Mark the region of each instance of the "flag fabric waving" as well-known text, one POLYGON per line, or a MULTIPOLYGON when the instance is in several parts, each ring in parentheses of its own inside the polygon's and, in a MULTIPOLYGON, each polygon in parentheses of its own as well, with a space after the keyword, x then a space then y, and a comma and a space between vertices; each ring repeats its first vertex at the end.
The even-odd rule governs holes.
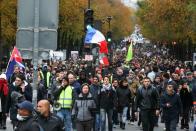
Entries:
POLYGON ((17 65, 20 67, 25 68, 23 64, 22 63, 22 58, 19 51, 15 46, 13 50, 10 58, 8 64, 6 71, 6 75, 7 79, 9 79, 13 73, 14 69, 14 66, 17 65))
POLYGON ((85 38, 85 44, 89 44, 94 43, 98 44, 100 49, 99 52, 102 53, 108 54, 108 51, 107 42, 104 35, 99 31, 92 27, 88 25, 87 28, 87 32, 85 38))
POLYGON ((109 62, 108 57, 104 54, 100 54, 99 57, 99 62, 101 66, 109 66, 109 62))
POLYGON ((106 56, 104 57, 100 60, 100 64, 107 66, 109 66, 109 61, 107 57, 106 56))
POLYGON ((131 61, 133 57, 133 50, 132 45, 133 47, 132 41, 130 45, 131 46, 129 46, 127 54, 126 59, 127 62, 131 61))
POLYGON ((106 41, 101 41, 103 42, 99 43, 99 53, 103 53, 108 54, 108 50, 107 43, 106 41))

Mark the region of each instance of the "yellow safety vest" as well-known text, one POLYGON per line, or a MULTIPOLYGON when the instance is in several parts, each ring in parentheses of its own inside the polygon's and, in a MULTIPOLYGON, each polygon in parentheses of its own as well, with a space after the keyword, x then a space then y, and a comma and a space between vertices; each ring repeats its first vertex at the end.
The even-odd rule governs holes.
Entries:
MULTIPOLYGON (((51 86, 50 85, 50 81, 51 73, 49 72, 47 72, 47 79, 46 77, 47 83, 47 87, 51 86)), ((41 77, 41 79, 44 79, 44 76, 42 70, 40 73, 41 77)))
POLYGON ((110 77, 110 83, 112 83, 113 79, 113 73, 110 77))
POLYGON ((71 108, 72 106, 72 101, 73 103, 72 96, 72 87, 71 86, 67 86, 65 90, 62 90, 61 94, 60 94, 58 102, 61 104, 61 108, 71 108))

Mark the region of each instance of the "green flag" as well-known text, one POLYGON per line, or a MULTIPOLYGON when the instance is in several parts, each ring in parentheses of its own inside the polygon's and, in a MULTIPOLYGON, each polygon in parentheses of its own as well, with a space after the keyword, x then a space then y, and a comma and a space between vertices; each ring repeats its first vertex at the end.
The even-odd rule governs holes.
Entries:
POLYGON ((129 46, 126 58, 127 63, 128 62, 132 60, 133 56, 132 41, 130 45, 131 46, 129 46))

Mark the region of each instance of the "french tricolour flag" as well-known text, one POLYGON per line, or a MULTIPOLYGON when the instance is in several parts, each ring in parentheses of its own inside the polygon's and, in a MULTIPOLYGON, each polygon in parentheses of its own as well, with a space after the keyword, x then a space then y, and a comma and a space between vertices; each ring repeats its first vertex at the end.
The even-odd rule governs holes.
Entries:
POLYGON ((99 52, 102 53, 108 54, 108 51, 107 42, 103 34, 98 30, 97 30, 89 25, 87 27, 87 32, 85 38, 85 44, 88 44, 95 43, 99 45, 99 52))
POLYGON ((10 58, 8 64, 6 71, 6 76, 8 80, 12 75, 14 70, 14 66, 17 65, 20 67, 25 68, 23 64, 22 63, 22 58, 19 51, 15 46, 13 50, 10 58))

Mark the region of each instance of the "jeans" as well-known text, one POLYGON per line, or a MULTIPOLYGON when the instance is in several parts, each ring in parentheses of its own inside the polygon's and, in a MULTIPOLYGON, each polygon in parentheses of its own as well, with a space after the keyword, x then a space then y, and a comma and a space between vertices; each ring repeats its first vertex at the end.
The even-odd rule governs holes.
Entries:
POLYGON ((125 123, 126 123, 127 117, 127 115, 128 107, 123 107, 122 113, 121 111, 119 114, 119 118, 120 122, 125 123))
POLYGON ((64 121, 65 129, 67 131, 71 131, 72 122, 71 119, 71 110, 69 109, 62 108, 57 112, 57 116, 58 116, 64 121))
POLYGON ((107 113, 108 123, 108 131, 112 131, 113 129, 112 117, 113 113, 113 109, 105 109, 101 108, 100 110, 101 120, 101 131, 106 131, 106 115, 107 113))
POLYGON ((176 131, 177 121, 177 119, 172 119, 174 120, 165 120, 165 123, 166 131, 176 131))
POLYGON ((97 113, 95 116, 96 116, 95 119, 95 127, 94 131, 99 131, 100 129, 100 114, 97 113))

